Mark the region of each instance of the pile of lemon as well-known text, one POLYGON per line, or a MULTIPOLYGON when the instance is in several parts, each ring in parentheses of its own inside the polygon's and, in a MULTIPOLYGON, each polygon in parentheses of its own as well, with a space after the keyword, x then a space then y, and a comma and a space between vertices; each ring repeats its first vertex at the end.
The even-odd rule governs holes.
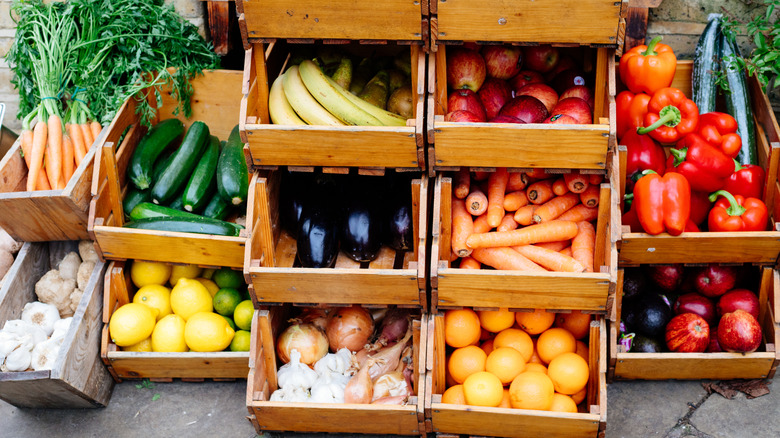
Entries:
POLYGON ((250 333, 254 307, 248 296, 242 274, 229 268, 214 269, 203 269, 194 265, 171 265, 163 263, 133 261, 131 267, 131 280, 138 289, 131 302, 120 307, 112 314, 109 324, 109 333, 113 342, 125 351, 148 352, 212 352, 225 350, 236 351, 249 351, 250 333))

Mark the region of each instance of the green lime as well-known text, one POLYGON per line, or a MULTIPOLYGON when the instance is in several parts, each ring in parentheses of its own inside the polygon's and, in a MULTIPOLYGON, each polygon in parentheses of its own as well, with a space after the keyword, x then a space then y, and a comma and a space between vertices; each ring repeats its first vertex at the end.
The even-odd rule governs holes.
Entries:
POLYGON ((239 329, 244 330, 251 330, 251 327, 253 315, 255 309, 251 300, 246 300, 239 303, 236 307, 234 311, 233 318, 236 325, 239 329))
POLYGON ((223 315, 221 315, 228 323, 234 331, 235 330, 237 329, 235 323, 231 317, 223 315))
POLYGON ((212 279, 220 288, 229 288, 238 289, 245 285, 243 275, 238 271, 228 268, 221 268, 214 273, 212 279))
POLYGON ((230 351, 249 351, 250 347, 251 333, 245 330, 238 330, 235 334, 231 343, 229 347, 230 351))
POLYGON ((242 294, 235 289, 231 288, 222 288, 213 296, 213 302, 214 310, 221 315, 232 315, 236 307, 243 299, 242 294))

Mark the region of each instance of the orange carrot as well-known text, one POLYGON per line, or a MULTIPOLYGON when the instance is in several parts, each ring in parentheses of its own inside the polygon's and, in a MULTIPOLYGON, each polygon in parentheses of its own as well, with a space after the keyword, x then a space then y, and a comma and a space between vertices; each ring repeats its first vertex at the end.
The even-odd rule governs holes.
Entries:
POLYGON ((451 251, 450 253, 449 262, 454 262, 454 261, 459 259, 458 255, 451 251))
POLYGON ((580 201, 579 195, 570 192, 564 195, 556 197, 539 206, 534 213, 533 218, 535 223, 547 222, 556 218, 579 203, 580 201))
POLYGON ((473 233, 483 233, 491 231, 493 228, 488 225, 487 220, 487 213, 484 213, 478 217, 474 219, 473 226, 473 233))
POLYGON ((583 192, 579 194, 579 199, 581 200, 582 204, 588 207, 597 207, 599 203, 600 193, 600 186, 596 185, 589 185, 587 189, 583 192))
POLYGON ((518 224, 514 220, 512 213, 506 214, 497 228, 497 231, 508 231, 513 230, 518 228, 518 224))
POLYGON ((63 163, 62 156, 63 152, 62 123, 60 117, 53 114, 48 117, 47 127, 48 133, 47 148, 45 156, 45 164, 50 184, 55 190, 60 190, 65 187, 60 186, 63 169, 63 163))
POLYGON ((490 176, 488 182, 488 224, 495 228, 500 225, 505 213, 503 205, 508 179, 508 173, 506 168, 498 168, 490 176))
POLYGON ((531 178, 535 180, 540 180, 547 179, 552 177, 552 175, 547 173, 544 168, 536 168, 529 171, 525 172, 528 178, 531 178))
POLYGON ((459 267, 459 269, 481 269, 481 263, 476 260, 472 257, 468 257, 462 258, 459 267))
POLYGON ((542 204, 553 198, 554 194, 552 190, 553 180, 543 180, 534 183, 529 186, 527 191, 527 195, 530 202, 537 205, 542 204))
POLYGON ((93 138, 91 129, 87 123, 83 124, 77 125, 82 132, 85 146, 85 151, 89 151, 93 144, 95 139, 93 138))
POLYGON ((478 216, 486 212, 488 208, 488 198, 478 187, 474 186, 471 191, 465 199, 465 203, 466 207, 470 214, 474 216, 478 216))
POLYGON ((582 272, 586 269, 581 263, 573 258, 554 251, 532 245, 512 246, 513 249, 532 261, 547 269, 558 272, 582 272))
POLYGON ((567 211, 557 218, 558 220, 575 221, 573 222, 586 221, 590 221, 594 220, 598 218, 598 208, 591 208, 581 204, 579 204, 567 211))
POLYGON ((525 190, 518 190, 506 194, 504 198, 503 209, 507 211, 513 212, 522 207, 528 204, 528 200, 527 195, 525 190))
POLYGON ((585 268, 587 272, 593 272, 594 264, 595 229, 591 223, 586 221, 577 222, 578 229, 578 233, 572 241, 571 249, 572 251, 572 257, 581 263, 585 268))
POLYGON ((534 205, 527 205, 518 209, 514 214, 514 220, 520 225, 526 226, 533 224, 533 216, 535 211, 538 206, 534 205))
POLYGON ((496 269, 546 272, 546 270, 537 264, 529 260, 518 252, 508 247, 498 247, 496 248, 480 248, 473 251, 472 257, 481 263, 492 267, 496 269))
POLYGON ((70 123, 66 124, 66 128, 71 138, 74 148, 74 158, 77 167, 81 162, 86 154, 87 151, 84 143, 82 131, 80 130, 76 124, 70 123))
POLYGON ((63 164, 62 171, 63 169, 63 177, 64 183, 66 186, 72 176, 74 172, 74 147, 72 141, 68 135, 63 135, 63 152, 62 156, 63 164))
POLYGON ((528 177, 525 173, 519 172, 510 172, 506 190, 508 192, 512 192, 525 189, 528 184, 528 177))
POLYGON ((533 245, 535 246, 542 247, 548 249, 559 252, 565 248, 571 245, 571 240, 563 240, 561 241, 537 243, 533 245))
POLYGON ((603 181, 604 177, 603 175, 599 174, 590 174, 588 177, 588 181, 590 185, 599 185, 603 181))
POLYGON ((567 247, 559 251, 558 252, 569 257, 572 257, 572 247, 570 246, 567 247))
POLYGON ((455 178, 453 190, 455 197, 459 199, 465 199, 470 192, 470 173, 468 169, 469 168, 461 167, 455 175, 455 178))
POLYGON ((576 236, 578 229, 576 222, 566 221, 555 220, 538 224, 532 225, 519 229, 501 232, 494 232, 471 234, 466 241, 467 248, 500 247, 505 246, 509 247, 523 245, 528 245, 539 242, 549 242, 570 239, 576 236))
POLYGON ((576 193, 580 193, 584 192, 587 188, 589 184, 587 175, 583 175, 578 173, 573 172, 568 174, 564 174, 564 178, 569 191, 576 193))
POLYGON ((476 181, 483 181, 488 179, 490 174, 490 172, 484 171, 476 171, 475 170, 473 179, 476 181))
POLYGON ((555 195, 557 196, 561 196, 569 192, 569 190, 563 177, 561 177, 553 182, 552 189, 555 195))
POLYGON ((89 124, 91 131, 93 140, 96 140, 98 137, 103 128, 98 121, 94 121, 89 124))
MULTIPOLYGON (((21 144, 22 154, 28 168, 30 170, 31 157, 32 153, 31 153, 33 142, 33 131, 29 130, 24 130, 21 134, 21 144)), ((49 190, 51 189, 45 169, 40 169, 36 183, 37 190, 49 190)))
POLYGON ((466 209, 464 200, 456 199, 452 201, 452 236, 451 243, 452 249, 458 256, 463 257, 470 255, 471 249, 466 246, 466 239, 473 233, 473 222, 472 217, 466 209))
POLYGON ((28 191, 32 191, 36 190, 37 181, 43 166, 43 160, 46 147, 48 127, 46 121, 38 121, 35 126, 33 132, 33 140, 30 155, 30 162, 26 190, 28 191))

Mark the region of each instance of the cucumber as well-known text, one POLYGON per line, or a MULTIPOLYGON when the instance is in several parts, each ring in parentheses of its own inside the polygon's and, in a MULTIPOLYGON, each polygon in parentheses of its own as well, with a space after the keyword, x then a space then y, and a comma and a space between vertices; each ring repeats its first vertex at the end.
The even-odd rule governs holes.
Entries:
POLYGON ((152 183, 152 175, 154 163, 162 152, 169 144, 183 133, 184 129, 183 123, 177 119, 168 119, 160 122, 150 129, 148 133, 142 138, 132 155, 128 167, 128 176, 132 183, 140 190, 144 190, 150 187, 152 183))
POLYGON ((238 236, 241 230, 227 222, 204 218, 159 217, 141 219, 126 223, 124 227, 151 230, 166 231, 183 232, 214 235, 231 236, 238 236))
POLYGON ((215 136, 210 136, 206 149, 191 176, 182 196, 183 205, 185 210, 190 212, 198 210, 206 204, 209 200, 209 196, 212 192, 215 186, 215 172, 219 156, 220 140, 215 136))
MULTIPOLYGON (((738 124, 738 133, 742 140, 741 150, 735 159, 741 164, 758 164, 757 142, 749 91, 747 87, 745 72, 727 64, 721 67, 726 74, 729 91, 725 93, 727 112, 735 118, 738 124)), ((741 57, 738 47, 735 42, 731 40, 721 33, 722 54, 724 62, 732 57, 741 57)))
POLYGON ((247 166, 243 151, 243 144, 240 138, 238 126, 237 124, 231 132, 227 142, 220 155, 217 167, 217 185, 218 193, 227 201, 234 205, 238 205, 245 201, 247 197, 249 179, 247 166))
POLYGON ((209 129, 203 122, 195 121, 186 132, 179 148, 175 153, 173 159, 163 171, 159 179, 155 181, 152 187, 151 197, 153 202, 157 204, 164 204, 170 201, 173 196, 182 189, 188 180, 191 173, 199 159, 209 137, 209 129))
POLYGON ((695 50, 692 77, 692 91, 693 99, 699 109, 700 114, 716 111, 716 103, 718 88, 716 82, 721 52, 721 42, 720 34, 721 14, 710 14, 707 25, 701 35, 695 50))
POLYGON ((211 198, 211 199, 204 209, 202 215, 205 217, 216 219, 224 219, 228 214, 232 205, 227 201, 223 199, 219 193, 214 193, 211 198))
POLYGON ((129 187, 124 199, 123 204, 123 208, 125 215, 129 215, 129 214, 139 203, 146 202, 150 200, 150 190, 138 190, 133 187, 129 187))

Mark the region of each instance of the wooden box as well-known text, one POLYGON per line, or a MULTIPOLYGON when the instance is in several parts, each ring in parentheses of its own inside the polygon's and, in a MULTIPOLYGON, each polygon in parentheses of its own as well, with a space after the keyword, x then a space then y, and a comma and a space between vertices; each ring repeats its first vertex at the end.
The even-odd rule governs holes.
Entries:
POLYGON ((402 51, 410 51, 412 69, 411 74, 414 108, 413 118, 407 120, 406 126, 395 127, 303 125, 299 126, 271 124, 268 107, 269 89, 273 82, 286 68, 292 44, 281 40, 270 44, 254 43, 246 53, 240 123, 242 138, 248 144, 251 161, 255 166, 309 166, 382 168, 386 167, 424 169, 423 110, 423 98, 425 91, 425 55, 420 46, 378 45, 363 45, 356 43, 335 46, 350 53, 367 56, 375 53, 393 55, 402 51))
MULTIPOLYGON (((130 158, 147 128, 140 123, 140 115, 136 113, 136 102, 132 97, 124 103, 109 127, 104 146, 96 152, 92 190, 93 197, 89 211, 89 232, 96 244, 96 248, 103 259, 114 260, 138 259, 153 261, 196 264, 204 266, 241 268, 243 259, 246 234, 236 237, 125 228, 117 220, 123 215, 121 202, 128 187, 126 172, 130 158)), ((186 120, 182 114, 173 115, 176 104, 169 91, 163 94, 163 106, 157 111, 157 121, 172 117, 180 118, 188 126, 197 119, 209 125, 210 133, 225 141, 238 121, 241 71, 213 70, 192 80, 194 91, 192 98, 192 116, 186 120)))
MULTIPOLYGON (((762 91, 756 77, 749 77, 748 82, 756 124, 759 164, 765 169, 767 181, 763 198, 770 212, 771 231, 759 232, 714 232, 684 233, 675 237, 664 233, 655 237, 644 233, 631 233, 627 226, 623 231, 619 247, 619 261, 621 265, 633 265, 647 263, 691 263, 742 262, 766 265, 775 263, 780 255, 780 202, 780 181, 778 181, 778 172, 780 161, 780 129, 767 97, 762 91)), ((672 86, 681 89, 687 96, 691 96, 691 81, 692 61, 679 61, 672 86)), ((621 146, 619 152, 621 162, 619 179, 621 200, 625 192, 626 148, 621 146)))
POLYGON ((358 434, 424 435, 423 402, 425 398, 423 391, 426 376, 425 367, 425 355, 427 351, 426 314, 413 320, 413 370, 412 382, 416 395, 410 398, 406 405, 340 404, 277 402, 269 401, 270 396, 277 388, 277 362, 275 344, 277 335, 286 327, 290 305, 283 307, 275 307, 268 310, 256 310, 253 321, 250 357, 250 369, 247 384, 247 406, 251 421, 260 435, 270 431, 301 432, 307 433, 320 432, 358 434))
POLYGON ((247 224, 251 237, 248 242, 244 268, 250 294, 256 306, 279 303, 291 303, 389 305, 427 309, 425 268, 428 212, 428 179, 424 176, 411 182, 414 243, 414 251, 401 253, 384 246, 379 257, 372 262, 360 264, 340 252, 334 268, 313 268, 293 267, 296 256, 296 242, 280 225, 279 203, 281 179, 281 171, 259 171, 254 176, 250 185, 247 224))
POLYGON ((615 135, 615 53, 613 49, 603 48, 594 49, 582 47, 582 53, 586 69, 592 68, 595 74, 593 125, 540 124, 467 123, 444 121, 448 100, 446 62, 447 46, 440 45, 434 56, 429 56, 428 85, 429 97, 427 126, 429 149, 429 169, 446 170, 460 166, 483 167, 605 169, 608 149, 616 146, 615 135))
MULTIPOLYGON (((100 342, 104 263, 96 263, 55 362, 51 370, 16 372, 0 372, 0 399, 18 407, 33 408, 91 408, 108 406, 114 383, 99 357, 100 342)), ((13 319, 20 319, 24 305, 37 300, 35 284, 45 273, 57 266, 52 266, 50 260, 59 261, 70 251, 77 251, 77 242, 53 242, 49 243, 26 243, 20 251, 0 290, 0 326, 13 319)))
MULTIPOLYGON (((634 379, 653 380, 675 379, 686 380, 711 379, 716 380, 773 378, 780 359, 776 350, 779 327, 775 319, 778 309, 777 293, 780 288, 780 274, 771 268, 765 267, 761 269, 761 278, 759 291, 760 311, 758 320, 762 327, 764 339, 758 351, 750 353, 730 353, 726 352, 710 353, 676 353, 672 352, 652 353, 634 353, 626 352, 626 347, 618 343, 621 302, 616 303, 618 314, 614 322, 610 323, 610 342, 609 375, 610 379, 630 380, 634 379)), ((622 269, 619 276, 617 296, 622 297, 622 269)))
POLYGON ((175 378, 199 381, 205 378, 217 380, 224 379, 246 378, 248 370, 249 353, 228 351, 214 352, 194 352, 174 353, 121 351, 111 340, 109 333, 109 321, 114 311, 121 306, 131 302, 137 289, 131 280, 129 266, 123 261, 114 261, 109 264, 105 277, 105 289, 102 319, 103 324, 100 354, 103 362, 115 380, 148 378, 154 380, 169 380, 175 378))
POLYGON ((482 436, 521 437, 544 437, 555 436, 578 437, 601 437, 606 429, 607 399, 606 375, 607 361, 607 328, 605 319, 601 317, 591 322, 588 347, 589 353, 590 377, 585 401, 588 412, 565 413, 507 408, 494 408, 440 403, 445 389, 446 346, 444 336, 444 314, 436 314, 431 316, 428 327, 428 351, 426 385, 425 415, 427 431, 446 434, 460 434, 482 436))

